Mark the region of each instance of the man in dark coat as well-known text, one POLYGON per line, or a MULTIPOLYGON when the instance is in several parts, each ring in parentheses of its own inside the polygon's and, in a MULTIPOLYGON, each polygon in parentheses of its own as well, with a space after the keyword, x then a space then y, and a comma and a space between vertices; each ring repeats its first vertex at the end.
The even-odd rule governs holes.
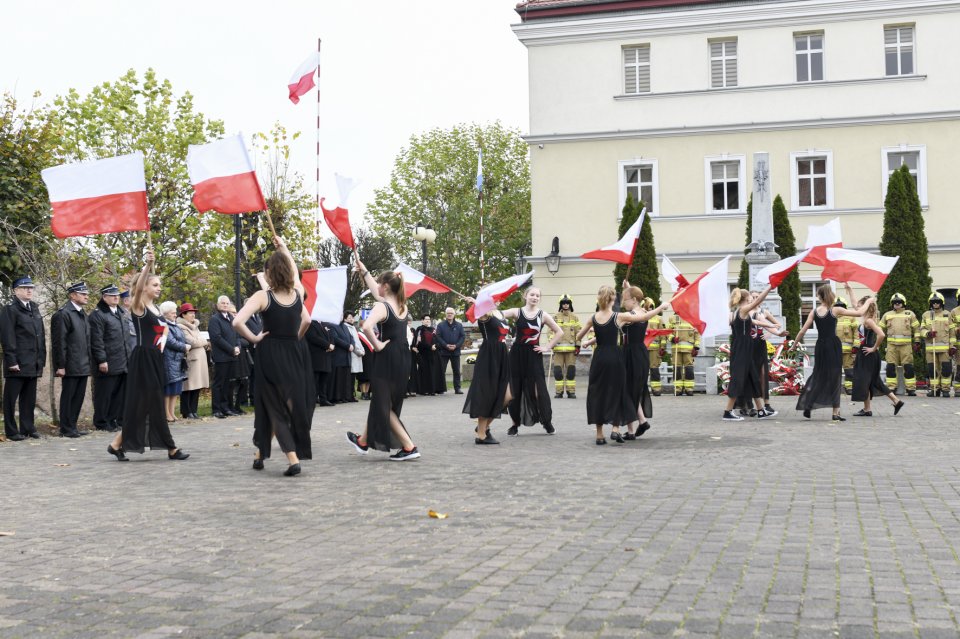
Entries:
POLYGON ((233 317, 229 311, 231 303, 227 296, 219 296, 217 303, 217 312, 211 316, 208 325, 208 331, 212 348, 212 359, 214 363, 214 379, 211 387, 213 416, 221 419, 231 415, 243 414, 231 408, 231 381, 235 376, 240 350, 240 338, 232 326, 233 317))
POLYGON ((125 290, 120 295, 122 316, 126 330, 126 338, 129 345, 129 353, 137 346, 137 338, 135 329, 132 318, 132 313, 130 309, 132 303, 129 290, 125 290))
POLYGON ((116 286, 111 285, 101 289, 101 298, 96 307, 88 317, 91 353, 93 361, 93 378, 94 424, 97 430, 115 432, 121 429, 120 421, 123 407, 128 359, 131 351, 123 311, 119 308, 120 292, 116 286))
POLYGON ((39 308, 32 300, 34 285, 30 277, 26 276, 13 281, 14 300, 0 311, 0 346, 3 352, 3 373, 5 380, 3 392, 3 413, 6 438, 12 441, 21 441, 28 438, 40 439, 34 423, 34 414, 36 402, 37 382, 43 371, 46 361, 46 348, 44 327, 39 308), (19 429, 15 416, 15 408, 19 405, 19 429))
POLYGON ((342 323, 323 323, 328 330, 328 334, 335 347, 332 356, 332 370, 327 381, 327 398, 334 403, 348 402, 350 398, 346 396, 346 379, 350 374, 350 360, 353 347, 352 337, 342 323))
MULTIPOLYGON (((240 359, 245 360, 249 373, 247 377, 241 379, 236 389, 236 398, 232 405, 239 412, 239 407, 244 405, 253 406, 256 365, 256 351, 257 345, 249 342, 241 336, 240 341, 241 348, 240 359)), ((259 313, 254 313, 244 325, 255 335, 259 335, 262 331, 262 320, 259 313)))
POLYGON ((465 340, 465 332, 461 323, 455 319, 455 310, 449 306, 445 311, 445 319, 438 324, 435 330, 435 336, 438 344, 441 366, 441 376, 445 382, 446 370, 449 362, 453 372, 453 382, 455 394, 462 394, 461 385, 461 372, 460 361, 461 349, 465 340))
POLYGON ((87 433, 78 431, 78 421, 86 391, 87 380, 91 373, 89 325, 83 308, 89 301, 89 292, 87 287, 82 281, 68 287, 69 301, 51 317, 51 327, 52 362, 56 376, 62 379, 59 407, 59 424, 60 436, 75 438, 87 433))
POLYGON ((331 369, 331 354, 335 347, 328 334, 327 330, 324 325, 317 321, 313 320, 305 335, 309 347, 315 379, 315 386, 317 390, 316 404, 323 406, 332 406, 333 404, 328 398, 326 385, 331 369))

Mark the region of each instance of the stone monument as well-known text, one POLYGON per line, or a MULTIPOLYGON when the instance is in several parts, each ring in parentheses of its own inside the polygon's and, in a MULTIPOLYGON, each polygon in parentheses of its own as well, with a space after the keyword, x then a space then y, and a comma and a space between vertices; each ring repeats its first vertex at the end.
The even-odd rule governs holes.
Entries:
MULTIPOLYGON (((751 250, 745 257, 749 267, 750 289, 760 291, 768 286, 768 281, 758 281, 757 272, 782 258, 776 252, 777 247, 774 240, 771 187, 768 152, 757 152, 753 155, 752 208, 752 227, 751 242, 746 248, 751 250)), ((781 299, 775 288, 765 299, 763 306, 783 323, 781 299)))

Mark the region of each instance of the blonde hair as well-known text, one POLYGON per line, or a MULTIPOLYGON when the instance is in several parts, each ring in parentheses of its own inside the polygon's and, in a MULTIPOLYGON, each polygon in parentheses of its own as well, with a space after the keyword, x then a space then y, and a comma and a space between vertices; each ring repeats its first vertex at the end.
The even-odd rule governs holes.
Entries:
MULTIPOLYGON (((875 299, 866 307, 863 318, 867 318, 876 319, 878 315, 878 310, 877 305, 875 299)), ((862 304, 868 300, 870 296, 865 296, 860 299, 858 303, 862 304)))
POLYGON ((832 307, 835 300, 836 296, 830 284, 822 284, 817 291, 817 298, 827 306, 832 307))
POLYGON ((749 295, 749 291, 739 288, 734 288, 731 293, 729 301, 729 305, 731 309, 735 308, 740 306, 742 299, 747 295, 749 295))
POLYGON ((391 271, 384 271, 377 278, 378 283, 386 285, 388 290, 393 294, 397 301, 400 316, 406 312, 406 299, 403 273, 391 271))
POLYGON ((597 300, 601 309, 607 308, 612 304, 616 297, 615 289, 608 285, 602 285, 598 291, 597 300))
POLYGON ((637 286, 631 286, 623 290, 624 294, 629 294, 631 298, 635 300, 639 306, 643 304, 644 294, 641 288, 637 286))

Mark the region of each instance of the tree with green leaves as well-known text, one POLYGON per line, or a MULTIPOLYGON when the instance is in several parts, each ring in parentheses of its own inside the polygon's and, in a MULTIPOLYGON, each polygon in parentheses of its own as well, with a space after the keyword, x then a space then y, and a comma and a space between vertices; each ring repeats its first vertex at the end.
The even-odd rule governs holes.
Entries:
MULTIPOLYGON (((641 228, 640 235, 632 263, 628 265, 617 263, 613 270, 615 288, 619 296, 629 265, 630 269, 629 283, 640 287, 646 296, 654 300, 655 304, 659 305, 661 297, 660 274, 651 223, 649 215, 645 215, 641 228)), ((622 237, 636 221, 644 207, 644 203, 633 200, 632 195, 628 194, 622 211, 621 220, 618 232, 618 237, 622 237)))
MULTIPOLYGON (((781 297, 782 311, 785 321, 785 327, 790 335, 796 335, 801 325, 801 284, 798 270, 794 269, 784 280, 778 288, 778 293, 781 297)), ((777 252, 783 258, 796 255, 796 241, 786 208, 779 193, 775 198, 772 206, 773 216, 774 241, 777 246, 777 252)))
MULTIPOLYGON (((914 178, 905 165, 891 174, 888 182, 882 235, 879 247, 883 256, 900 256, 898 261, 878 293, 878 306, 888 309, 891 296, 899 291, 907 298, 906 307, 913 311, 919 319, 929 307, 927 300, 932 291, 927 242, 923 216, 914 178)), ((922 354, 916 354, 915 365, 919 377, 926 370, 922 354)))
POLYGON ((515 262, 529 246, 531 236, 530 187, 528 147, 518 131, 496 123, 484 126, 473 124, 433 130, 412 137, 396 158, 389 185, 376 190, 374 201, 367 210, 377 234, 388 239, 399 259, 412 265, 419 264, 421 245, 410 236, 416 223, 432 227, 437 233, 436 242, 430 246, 429 275, 466 294, 474 294, 480 287, 480 233, 481 205, 476 188, 478 151, 483 150, 482 214, 484 231, 482 249, 486 280, 493 281, 515 274, 515 262))

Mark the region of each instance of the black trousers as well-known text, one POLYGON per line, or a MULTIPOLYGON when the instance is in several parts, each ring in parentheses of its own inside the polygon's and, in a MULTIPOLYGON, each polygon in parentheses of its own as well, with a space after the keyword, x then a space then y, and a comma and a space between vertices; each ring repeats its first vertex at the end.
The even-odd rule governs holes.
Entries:
POLYGON ((455 391, 461 391, 461 373, 460 356, 446 356, 441 352, 440 356, 441 368, 441 376, 444 381, 444 387, 445 385, 446 373, 448 362, 451 364, 453 371, 453 383, 455 391))
POLYGON ((95 377, 93 383, 94 425, 97 430, 106 430, 120 426, 126 387, 126 374, 95 377))
POLYGON ((85 395, 87 383, 87 376, 64 376, 62 380, 61 392, 59 404, 59 427, 62 434, 77 432, 77 423, 85 395))
POLYGON ((326 371, 314 371, 315 381, 315 387, 317 391, 317 401, 320 402, 329 401, 329 396, 327 392, 327 380, 330 375, 330 373, 326 371))
POLYGON ((187 415, 196 414, 198 409, 199 397, 202 389, 194 389, 196 390, 183 391, 180 396, 180 410, 181 416, 186 417, 187 415))
POLYGON ((214 366, 214 379, 211 387, 212 395, 212 403, 211 405, 213 413, 227 413, 230 409, 231 387, 231 377, 233 370, 234 364, 230 362, 217 362, 214 366))
POLYGON ((25 436, 36 431, 34 420, 34 412, 36 403, 37 383, 38 377, 9 377, 4 380, 3 399, 3 413, 5 434, 8 439, 14 435, 21 434, 25 436), (19 432, 15 418, 15 408, 19 403, 19 413, 20 419, 19 432))
POLYGON ((252 405, 252 401, 248 401, 250 392, 252 392, 252 385, 249 377, 242 377, 234 380, 231 387, 230 406, 234 411, 239 410, 240 405, 252 405))

